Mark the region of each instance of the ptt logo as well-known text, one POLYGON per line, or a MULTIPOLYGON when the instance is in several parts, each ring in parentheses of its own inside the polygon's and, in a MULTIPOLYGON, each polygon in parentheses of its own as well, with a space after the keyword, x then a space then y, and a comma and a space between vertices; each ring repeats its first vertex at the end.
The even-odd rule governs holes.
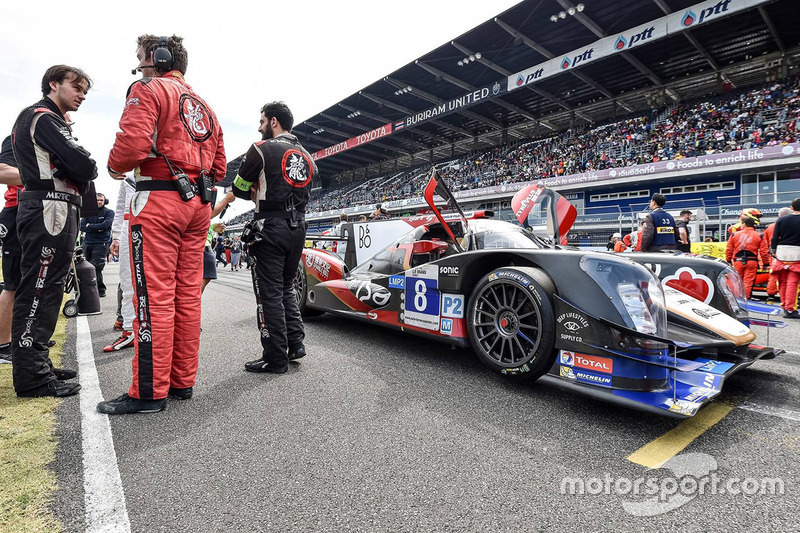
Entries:
POLYGON ((652 38, 653 31, 656 29, 652 26, 639 33, 626 37, 622 35, 619 35, 614 45, 614 49, 618 51, 633 47, 638 44, 640 44, 652 38))
POLYGON ((517 87, 520 87, 526 85, 531 82, 537 79, 541 78, 544 71, 543 67, 536 70, 524 77, 521 75, 518 76, 515 83, 517 87))
POLYGON ((592 56, 594 49, 592 48, 586 50, 582 53, 575 56, 571 59, 567 56, 564 57, 560 65, 561 70, 565 70, 569 68, 574 67, 580 63, 590 60, 592 56))
POLYGON ((689 9, 688 8, 681 20, 681 26, 687 28, 695 24, 700 24, 713 17, 727 12, 731 0, 722 0, 715 5, 702 10, 699 17, 694 12, 689 9))

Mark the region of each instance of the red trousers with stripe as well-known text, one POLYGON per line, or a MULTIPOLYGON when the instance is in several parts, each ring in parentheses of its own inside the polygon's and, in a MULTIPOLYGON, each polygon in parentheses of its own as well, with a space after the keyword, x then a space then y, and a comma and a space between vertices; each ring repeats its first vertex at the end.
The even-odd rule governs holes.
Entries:
POLYGON ((742 261, 735 260, 733 264, 734 267, 737 272, 743 278, 747 300, 750 299, 752 290, 758 269, 758 262, 754 260, 750 260, 746 264, 741 262, 742 261))
POLYGON ((790 312, 796 310, 798 306, 798 283, 800 280, 800 262, 782 262, 773 258, 772 271, 778 278, 778 286, 780 291, 781 307, 786 311, 790 312))
POLYGON ((202 203, 198 196, 185 203, 175 191, 140 191, 132 198, 129 237, 134 295, 135 317, 133 327, 135 333, 132 383, 128 393, 131 397, 149 400, 167 398, 169 387, 186 388, 194 386, 198 366, 201 308, 201 290, 203 255, 210 219, 210 205, 202 203))

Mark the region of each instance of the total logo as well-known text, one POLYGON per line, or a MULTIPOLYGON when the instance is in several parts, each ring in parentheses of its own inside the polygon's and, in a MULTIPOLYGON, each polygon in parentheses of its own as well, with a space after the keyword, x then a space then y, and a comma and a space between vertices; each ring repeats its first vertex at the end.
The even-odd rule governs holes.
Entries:
POLYGON ((613 371, 613 360, 609 358, 590 355, 575 353, 574 356, 574 366, 598 372, 611 374, 613 371))
POLYGON ((727 12, 731 0, 722 0, 715 5, 702 10, 699 17, 692 11, 689 8, 685 13, 681 20, 681 26, 687 28, 693 25, 702 23, 712 17, 727 12))
POLYGON ((653 31, 655 30, 655 26, 651 26, 639 33, 626 37, 622 35, 619 35, 614 45, 614 49, 618 51, 633 47, 638 44, 640 44, 652 38, 653 31))
POLYGON ((559 356, 559 363, 562 365, 573 366, 574 362, 574 352, 561 350, 559 356))

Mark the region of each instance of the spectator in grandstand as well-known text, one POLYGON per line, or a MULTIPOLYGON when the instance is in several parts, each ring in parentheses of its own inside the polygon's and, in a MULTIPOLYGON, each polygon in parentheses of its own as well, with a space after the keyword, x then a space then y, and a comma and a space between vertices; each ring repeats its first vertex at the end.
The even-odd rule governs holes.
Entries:
POLYGON ((800 197, 794 199, 791 205, 792 213, 777 220, 771 242, 773 255, 772 270, 777 274, 781 300, 781 306, 784 310, 784 318, 800 319, 800 315, 797 310, 798 290, 798 282, 800 278, 800 197))
POLYGON ((754 282, 759 264, 765 264, 769 261, 766 243, 755 229, 755 220, 748 217, 743 220, 743 229, 736 232, 729 240, 726 247, 726 261, 732 264, 744 281, 746 298, 750 299, 754 282))
POLYGON ((688 224, 691 218, 692 214, 690 210, 685 210, 685 209, 680 212, 679 217, 675 222, 677 231, 677 249, 683 252, 691 252, 691 233, 688 224))
MULTIPOLYGON (((766 241, 766 245, 769 252, 769 256, 770 274, 766 290, 767 294, 767 304, 773 304, 775 296, 778 295, 778 281, 777 277, 771 268, 772 261, 773 257, 771 251, 772 248, 771 243, 776 223, 774 222, 766 228, 762 238, 766 241)), ((778 213, 778 218, 791 214, 791 208, 787 207, 782 207, 778 213)))
POLYGON ((655 193, 652 197, 650 204, 651 212, 644 219, 642 234, 642 243, 641 250, 644 252, 655 252, 667 250, 674 250, 676 246, 675 231, 675 222, 672 216, 663 209, 666 202, 665 196, 659 193, 655 193))

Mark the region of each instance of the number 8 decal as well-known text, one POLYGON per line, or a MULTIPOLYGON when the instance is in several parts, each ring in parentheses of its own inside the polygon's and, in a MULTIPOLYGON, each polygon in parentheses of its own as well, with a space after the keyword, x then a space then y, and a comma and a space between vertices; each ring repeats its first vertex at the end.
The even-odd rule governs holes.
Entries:
POLYGON ((427 299, 426 297, 427 287, 424 281, 420 279, 415 282, 415 290, 414 305, 417 310, 422 310, 426 309, 427 305, 427 299))

